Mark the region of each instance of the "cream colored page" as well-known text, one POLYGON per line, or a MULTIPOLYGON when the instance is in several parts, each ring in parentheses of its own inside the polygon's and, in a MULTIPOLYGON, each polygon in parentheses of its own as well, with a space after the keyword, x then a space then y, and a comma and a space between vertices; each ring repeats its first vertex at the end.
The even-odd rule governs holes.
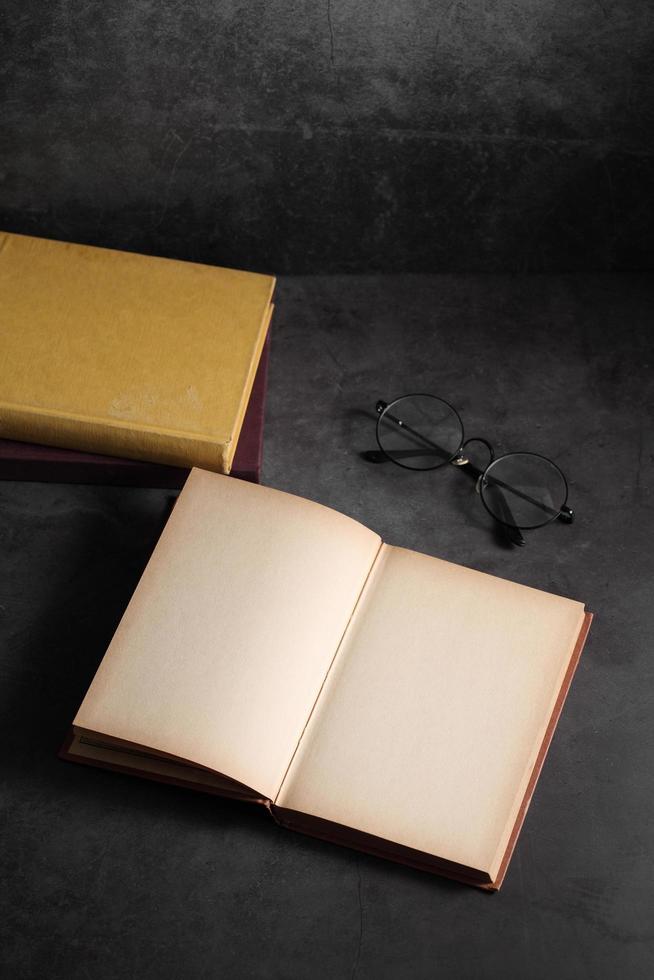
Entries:
POLYGON ((523 795, 583 619, 583 605, 440 560, 384 545, 278 798, 279 806, 315 815, 494 875, 523 795))
POLYGON ((277 791, 381 542, 378 536, 353 520, 310 501, 229 477, 193 470, 76 718, 75 725, 133 742, 216 770, 271 798, 277 791))

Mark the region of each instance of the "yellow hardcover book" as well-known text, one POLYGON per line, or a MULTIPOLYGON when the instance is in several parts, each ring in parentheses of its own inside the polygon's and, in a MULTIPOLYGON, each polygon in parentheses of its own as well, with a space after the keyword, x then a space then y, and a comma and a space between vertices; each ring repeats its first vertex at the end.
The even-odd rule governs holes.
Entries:
POLYGON ((197 466, 223 473, 229 472, 272 311, 271 300, 275 282, 272 276, 0 232, 0 437, 181 466, 197 466))

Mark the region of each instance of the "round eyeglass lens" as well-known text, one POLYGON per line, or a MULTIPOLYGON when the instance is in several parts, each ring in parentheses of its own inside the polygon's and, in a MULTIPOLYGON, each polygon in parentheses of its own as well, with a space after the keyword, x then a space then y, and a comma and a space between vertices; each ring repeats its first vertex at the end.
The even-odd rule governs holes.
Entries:
POLYGON ((480 481, 480 493, 484 504, 493 517, 503 524, 524 529, 532 529, 548 523, 558 517, 561 509, 566 503, 568 490, 565 478, 558 466, 545 457, 531 453, 511 453, 499 458, 489 465, 480 481))
POLYGON ((426 394, 414 394, 401 397, 392 402, 384 409, 377 422, 377 441, 383 452, 397 464, 409 469, 420 470, 434 469, 451 461, 459 451, 463 440, 463 426, 457 411, 442 399, 426 394))

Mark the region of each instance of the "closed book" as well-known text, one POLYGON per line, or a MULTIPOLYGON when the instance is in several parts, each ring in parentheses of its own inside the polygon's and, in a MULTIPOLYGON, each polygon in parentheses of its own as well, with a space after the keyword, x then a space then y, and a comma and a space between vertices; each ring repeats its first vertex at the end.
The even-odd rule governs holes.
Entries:
MULTIPOLYGON (((95 484, 180 489, 188 476, 189 469, 83 452, 0 438, 0 480, 95 484)), ((269 333, 262 352, 229 475, 256 483, 260 482, 263 452, 264 420, 270 341, 269 333)))
POLYGON ((194 465, 229 474, 271 316, 272 276, 4 233, 0 235, 0 437, 187 468, 194 465))
POLYGON ((581 603, 388 544, 365 526, 328 508, 293 495, 193 469, 80 708, 62 753, 64 758, 260 804, 285 827, 494 891, 502 883, 592 618, 581 603))

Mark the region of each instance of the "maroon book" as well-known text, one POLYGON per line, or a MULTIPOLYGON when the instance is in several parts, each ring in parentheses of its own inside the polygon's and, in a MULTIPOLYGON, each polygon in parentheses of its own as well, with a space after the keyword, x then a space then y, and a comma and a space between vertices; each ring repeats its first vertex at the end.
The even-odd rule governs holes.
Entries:
MULTIPOLYGON (((104 484, 178 489, 182 487, 188 474, 188 469, 34 444, 0 439, 0 480, 104 484)), ((264 414, 270 339, 268 334, 262 353, 242 427, 231 471, 231 476, 259 483, 262 463, 264 414)))

